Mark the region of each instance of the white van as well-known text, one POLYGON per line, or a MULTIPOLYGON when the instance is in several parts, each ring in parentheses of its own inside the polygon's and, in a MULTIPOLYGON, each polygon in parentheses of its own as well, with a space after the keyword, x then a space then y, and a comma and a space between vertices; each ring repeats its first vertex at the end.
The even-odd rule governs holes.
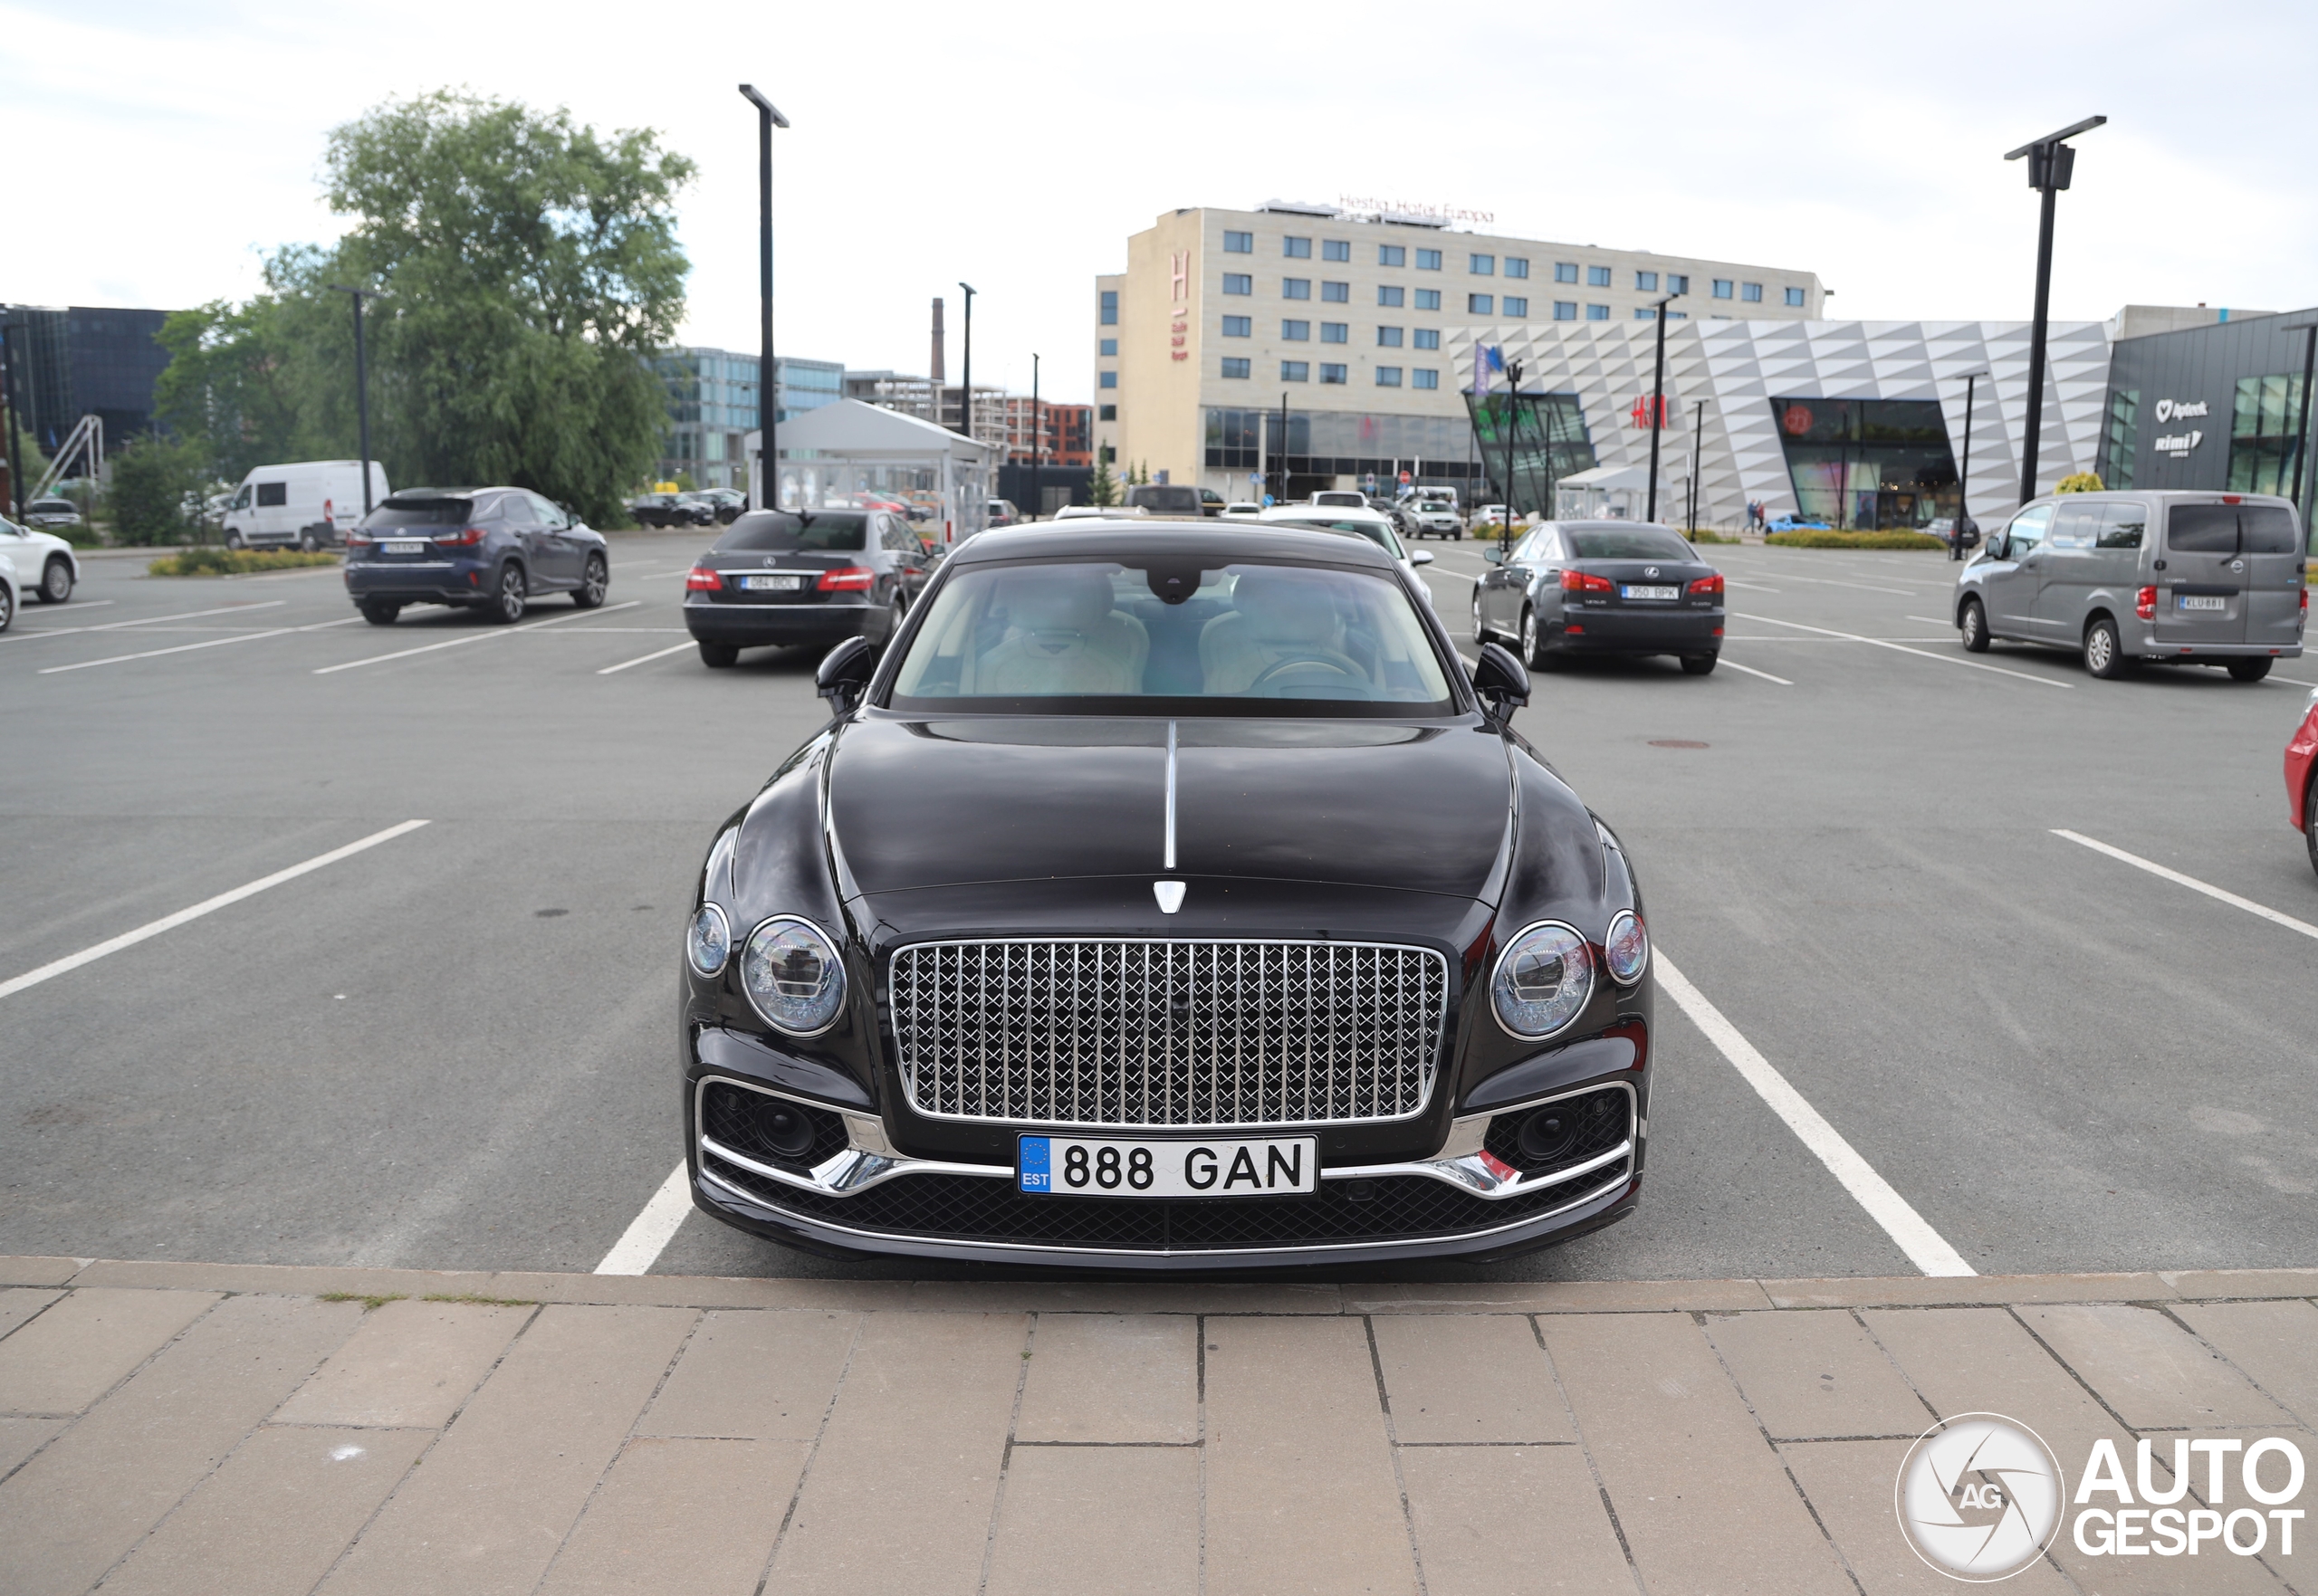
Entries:
MULTIPOLYGON (((222 519, 225 540, 228 548, 319 548, 342 545, 345 534, 363 518, 365 499, 360 462, 346 460, 262 465, 250 471, 230 501, 222 519)), ((382 463, 370 461, 370 503, 381 502, 390 492, 382 463)))

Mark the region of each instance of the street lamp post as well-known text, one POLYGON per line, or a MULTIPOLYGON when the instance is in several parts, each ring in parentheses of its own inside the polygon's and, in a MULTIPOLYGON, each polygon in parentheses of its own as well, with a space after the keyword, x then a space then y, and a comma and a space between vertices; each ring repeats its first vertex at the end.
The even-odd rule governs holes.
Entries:
POLYGON ((771 509, 781 508, 780 476, 776 442, 777 416, 773 309, 772 177, 772 129, 790 127, 787 118, 751 84, 742 83, 738 90, 757 110, 759 120, 760 193, 760 286, 759 466, 760 490, 757 508, 767 508, 767 489, 771 509))
POLYGON ((2035 493, 2035 473, 2039 447, 2047 332, 2050 276, 2056 193, 2070 186, 2075 150, 2064 141, 2106 123, 2106 116, 2093 116, 2007 153, 2006 161, 2028 158, 2028 185, 2041 195, 2039 236, 2029 360, 2019 502, 2025 505, 2035 493))
POLYGON ((353 308, 354 347, 358 414, 358 435, 365 520, 374 508, 369 471, 371 454, 367 402, 367 376, 364 315, 364 302, 367 298, 382 297, 383 291, 330 284, 331 291, 350 294, 353 308))
POLYGON ((1516 511, 1515 476, 1516 465, 1515 436, 1519 420, 1519 384, 1525 369, 1524 362, 1515 359, 1501 362, 1507 377, 1506 449, 1503 511, 1500 521, 1499 559, 1502 562, 1509 548, 1511 525, 1516 511))
POLYGON ((1985 370, 1967 374, 1967 395, 1964 414, 1965 420, 1961 456, 1959 463, 1959 496, 1958 513, 1950 536, 1950 559, 1962 559, 1964 547, 1963 538, 1966 526, 1969 519, 1968 495, 1968 467, 1977 379, 1980 376, 1988 374, 1985 370))
POLYGON ((1655 524, 1663 416, 1663 380, 1667 308, 1681 294, 1670 291, 1658 304, 1654 313, 1656 321, 1655 358, 1652 396, 1648 424, 1651 429, 1650 470, 1645 521, 1655 524))
MULTIPOLYGON (((972 367, 972 301, 977 291, 962 281, 959 285, 965 292, 962 371, 962 433, 970 439, 973 438, 972 367)), ((939 396, 937 391, 936 399, 938 411, 939 396)))
POLYGON ((24 496, 19 435, 22 425, 16 398, 17 370, 15 349, 19 322, 12 319, 0 327, 0 409, 5 412, 7 432, 6 454, 10 481, 10 496, 14 516, 21 522, 24 513, 24 496))
POLYGON ((1030 488, 1030 519, 1036 521, 1040 511, 1040 457, 1041 432, 1039 417, 1039 355, 1034 352, 1031 417, 1031 433, 1032 453, 1030 488))
POLYGON ((1686 526, 1689 532, 1697 530, 1698 484, 1701 461, 1702 435, 1702 414, 1706 400, 1700 399, 1694 403, 1693 440, 1693 457, 1690 474, 1686 526))
POLYGON ((1288 394, 1283 389, 1277 453, 1279 475, 1279 492, 1274 502, 1283 503, 1287 502, 1289 480, 1288 462, 1288 441, 1289 421, 1288 394))

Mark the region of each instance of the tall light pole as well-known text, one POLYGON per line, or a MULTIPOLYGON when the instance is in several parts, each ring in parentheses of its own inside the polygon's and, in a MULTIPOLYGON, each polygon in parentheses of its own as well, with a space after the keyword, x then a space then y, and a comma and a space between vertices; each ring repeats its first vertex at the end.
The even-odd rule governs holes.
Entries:
POLYGON ((2006 161, 2027 158, 2029 186, 2041 194, 2040 224, 2032 325, 2019 501, 2024 505, 2035 494, 2035 474, 2039 447, 2047 332, 2050 275, 2056 194, 2071 186, 2074 151, 2064 140, 2105 124, 2106 116, 2093 116, 2007 153, 2006 161))
POLYGON ((1041 430, 1039 420, 1039 356, 1033 352, 1033 380, 1031 423, 1032 460, 1031 464, 1030 518, 1036 520, 1041 511, 1039 488, 1041 430))
MULTIPOLYGON (((977 290, 961 281, 959 285, 965 293, 962 370, 962 433, 970 439, 974 438, 972 408, 972 301, 977 290)), ((939 394, 936 397, 938 419, 939 394)))
POLYGON ((761 298, 759 410, 761 492, 756 508, 768 508, 764 489, 770 489, 770 508, 780 509, 781 495, 776 435, 777 420, 777 386, 773 324, 772 155, 772 129, 790 127, 787 118, 751 84, 742 83, 738 90, 757 110, 759 121, 760 188, 760 283, 761 298))
POLYGON ((1689 502, 1686 521, 1688 530, 1694 532, 1697 529, 1698 486, 1702 448, 1702 414, 1706 400, 1700 399, 1694 403, 1693 440, 1693 456, 1689 483, 1689 502))
POLYGON ((5 410, 7 428, 6 454, 10 480, 10 496, 14 517, 21 522, 24 513, 25 495, 23 480, 20 440, 21 420, 17 404, 16 387, 18 380, 16 339, 21 323, 12 318, 0 326, 0 410, 5 410))
POLYGON ((1967 391, 1962 453, 1959 464, 1959 508, 1950 540, 1950 558, 1959 559, 1963 557, 1963 534, 1968 519, 1968 487, 1969 455, 1977 379, 1988 372, 1982 370, 1967 374, 1967 391))
POLYGON ((1499 558, 1501 563, 1509 548, 1511 525, 1517 511, 1515 487, 1516 435, 1519 418, 1519 384, 1526 366, 1519 359, 1501 360, 1501 366, 1507 377, 1506 440, 1503 513, 1500 522, 1499 558))
POLYGON ((1645 522, 1655 523, 1663 411, 1663 385, 1667 315, 1667 307, 1681 294, 1670 291, 1657 305, 1654 314, 1656 322, 1655 361, 1651 412, 1648 422, 1651 431, 1650 467, 1645 522))
POLYGON ((369 473, 371 452, 367 404, 367 375, 364 321, 365 299, 383 296, 383 291, 330 284, 330 291, 349 293, 352 302, 358 416, 358 431, 364 514, 366 521, 374 507, 369 473))

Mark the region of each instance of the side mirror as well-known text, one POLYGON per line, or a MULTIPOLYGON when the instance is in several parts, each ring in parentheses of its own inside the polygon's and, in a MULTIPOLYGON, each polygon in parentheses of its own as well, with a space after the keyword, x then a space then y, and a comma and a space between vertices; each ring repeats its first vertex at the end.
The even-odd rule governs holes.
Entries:
POLYGON ((1433 563, 1435 557, 1432 552, 1420 549, 1410 552, 1412 565, 1422 566, 1433 563))
POLYGON ((1514 711, 1528 702, 1530 695, 1530 679, 1527 668, 1511 652, 1492 642, 1481 647, 1472 674, 1475 689, 1488 705, 1490 718, 1501 726, 1509 723, 1514 711))
POLYGON ((823 658, 816 672, 817 693, 830 702, 832 714, 845 714, 857 704, 875 668, 878 649, 865 637, 855 636, 838 644, 823 658))
POLYGON ((1988 551, 1989 558, 1999 560, 2010 559, 2010 540, 2007 533, 1999 532, 1991 536, 1988 544, 1988 551))
POLYGON ((1489 546, 1487 557, 1490 564, 1502 564, 1505 560, 1505 547, 1501 541, 1491 541, 1489 546))

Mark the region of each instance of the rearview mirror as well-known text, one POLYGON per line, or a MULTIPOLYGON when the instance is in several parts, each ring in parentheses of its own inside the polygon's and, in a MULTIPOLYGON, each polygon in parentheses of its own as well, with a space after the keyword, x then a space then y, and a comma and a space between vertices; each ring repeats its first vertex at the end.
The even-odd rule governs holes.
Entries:
POLYGON ((838 644, 824 657, 816 672, 817 693, 829 701, 833 714, 844 714, 856 705, 874 671, 878 649, 865 637, 855 636, 838 644))
POLYGON ((1494 642, 1482 645, 1471 674, 1476 691, 1489 707, 1489 717, 1500 726, 1509 723, 1514 711, 1529 702, 1531 682, 1526 666, 1510 652, 1494 642))
POLYGON ((1410 551, 1410 559, 1413 565, 1422 566, 1433 563, 1435 557, 1432 552, 1422 550, 1417 550, 1410 551))

